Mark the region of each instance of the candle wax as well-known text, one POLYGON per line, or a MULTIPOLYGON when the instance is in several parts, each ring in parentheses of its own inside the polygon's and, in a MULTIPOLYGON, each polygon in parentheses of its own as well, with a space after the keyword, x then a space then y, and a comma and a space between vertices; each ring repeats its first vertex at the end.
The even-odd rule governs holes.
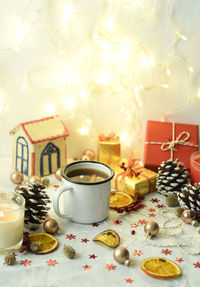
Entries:
POLYGON ((20 243, 21 239, 22 241, 24 222, 24 218, 23 220, 24 213, 19 209, 17 204, 8 202, 10 203, 2 202, 4 203, 0 203, 0 249, 4 249, 9 248, 15 246, 20 243))

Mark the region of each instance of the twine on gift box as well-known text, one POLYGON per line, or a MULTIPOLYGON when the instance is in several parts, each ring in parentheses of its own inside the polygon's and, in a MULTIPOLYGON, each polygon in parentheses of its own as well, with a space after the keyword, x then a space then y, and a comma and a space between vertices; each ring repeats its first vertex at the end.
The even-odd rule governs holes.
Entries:
POLYGON ((173 162, 173 154, 176 149, 175 147, 177 144, 182 145, 196 147, 198 147, 199 146, 187 141, 190 139, 190 133, 186 131, 182 131, 175 139, 175 124, 176 123, 172 122, 172 140, 167 142, 146 142, 143 144, 160 144, 161 146, 161 150, 166 151, 170 150, 171 154, 171 158, 170 158, 173 162))

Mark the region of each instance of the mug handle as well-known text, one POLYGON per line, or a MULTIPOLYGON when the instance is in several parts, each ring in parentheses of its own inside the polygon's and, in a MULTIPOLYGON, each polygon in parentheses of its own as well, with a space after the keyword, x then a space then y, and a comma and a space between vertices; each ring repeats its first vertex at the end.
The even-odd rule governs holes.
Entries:
POLYGON ((63 214, 60 213, 59 204, 59 199, 62 193, 66 191, 72 191, 73 189, 66 186, 62 188, 55 192, 53 196, 53 207, 55 212, 59 217, 67 219, 71 219, 72 216, 63 214))

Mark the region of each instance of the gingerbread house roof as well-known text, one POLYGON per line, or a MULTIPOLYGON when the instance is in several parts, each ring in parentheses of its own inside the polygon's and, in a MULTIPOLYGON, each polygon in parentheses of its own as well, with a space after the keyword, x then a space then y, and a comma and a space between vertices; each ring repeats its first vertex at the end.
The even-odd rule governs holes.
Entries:
POLYGON ((48 117, 36 120, 26 122, 18 124, 15 128, 10 131, 11 135, 15 134, 19 127, 21 127, 24 131, 31 143, 33 144, 41 142, 58 138, 65 137, 69 135, 69 132, 66 126, 63 121, 58 117, 60 116, 50 116, 52 117, 48 117))

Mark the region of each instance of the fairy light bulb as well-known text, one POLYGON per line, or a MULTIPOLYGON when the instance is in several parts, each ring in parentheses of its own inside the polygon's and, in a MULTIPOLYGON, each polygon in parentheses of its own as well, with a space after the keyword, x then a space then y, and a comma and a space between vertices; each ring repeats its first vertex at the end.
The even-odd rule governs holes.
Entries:
POLYGON ((198 98, 200 98, 200 90, 199 88, 197 95, 198 98))
POLYGON ((111 78, 111 76, 109 72, 104 72, 97 77, 95 79, 96 82, 103 85, 109 85, 111 78))
POLYGON ((165 70, 167 71, 166 72, 167 76, 170 76, 171 74, 171 72, 169 68, 165 70))
POLYGON ((23 84, 21 88, 23 91, 27 90, 28 88, 26 84, 23 84))
POLYGON ((125 120, 128 121, 132 120, 131 119, 131 116, 128 110, 126 112, 126 116, 125 120))
POLYGON ((142 168, 143 167, 143 163, 140 159, 139 164, 142 168))
POLYGON ((109 19, 105 22, 104 26, 106 26, 104 27, 110 30, 113 30, 114 29, 113 20, 111 16, 110 18, 107 18, 109 19))
POLYGON ((88 118, 87 117, 86 122, 88 125, 92 125, 92 122, 90 118, 88 118))
POLYGON ((83 98, 86 102, 90 96, 90 92, 88 91, 81 91, 79 94, 81 98, 83 98))
POLYGON ((188 40, 187 37, 179 32, 177 32, 177 33, 182 40, 187 41, 188 40))
POLYGON ((193 67, 189 66, 191 67, 188 67, 189 72, 194 72, 194 71, 193 67))
POLYGON ((125 107, 123 105, 120 110, 122 114, 125 110, 125 107))
POLYGON ((134 92, 137 93, 139 90, 138 86, 135 86, 134 88, 134 92))
POLYGON ((63 14, 64 20, 68 21, 74 14, 75 11, 73 6, 68 5, 64 5, 62 6, 63 12, 63 14))
POLYGON ((75 108, 76 104, 76 98, 77 97, 73 96, 69 98, 65 98, 63 102, 64 105, 66 109, 71 110, 73 110, 75 108))
POLYGON ((21 51, 21 47, 20 47, 23 40, 25 36, 25 34, 29 28, 29 26, 28 25, 24 25, 21 21, 17 21, 16 26, 15 45, 15 47, 13 49, 14 51, 19 52, 21 51))
POLYGON ((88 135, 89 130, 88 127, 84 127, 80 129, 80 134, 83 135, 88 135))
POLYGON ((56 108, 54 104, 49 103, 47 104, 46 104, 45 108, 45 112, 48 114, 54 114, 56 110, 56 108))
POLYGON ((155 65, 154 59, 152 55, 149 57, 145 56, 144 58, 143 56, 142 63, 142 64, 148 68, 154 67, 155 65))
POLYGON ((167 89, 169 87, 168 84, 164 84, 160 85, 160 87, 167 89))
POLYGON ((142 1, 141 0, 137 0, 136 3, 139 7, 144 9, 145 7, 142 1))

